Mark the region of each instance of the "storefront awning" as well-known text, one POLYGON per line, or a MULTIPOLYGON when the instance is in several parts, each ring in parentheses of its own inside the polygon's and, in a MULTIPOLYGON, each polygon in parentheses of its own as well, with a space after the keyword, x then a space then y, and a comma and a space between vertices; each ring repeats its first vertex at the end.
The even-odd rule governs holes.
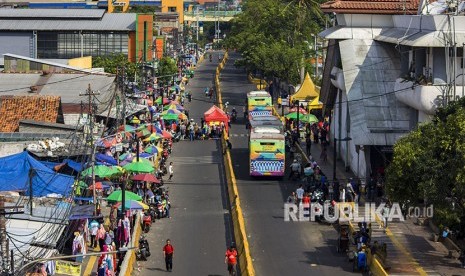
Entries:
POLYGON ((384 30, 378 35, 374 38, 374 40, 379 41, 390 43, 397 44, 404 39, 418 32, 418 30, 414 29, 393 28, 389 28, 384 30))
MULTIPOLYGON (((445 47, 447 40, 454 41, 454 35, 447 32, 439 31, 421 31, 417 29, 391 28, 382 31, 379 35, 375 37, 375 40, 385 42, 402 45, 414 47, 445 47)), ((455 32, 455 42, 458 45, 462 45, 465 41, 465 32, 455 32)))

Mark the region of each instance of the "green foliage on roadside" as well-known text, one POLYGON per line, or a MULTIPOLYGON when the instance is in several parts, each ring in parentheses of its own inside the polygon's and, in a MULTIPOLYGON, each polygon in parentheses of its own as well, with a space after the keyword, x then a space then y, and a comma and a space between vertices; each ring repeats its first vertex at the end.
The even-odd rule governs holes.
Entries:
POLYGON ((463 98, 458 101, 450 104, 446 107, 439 109, 432 122, 423 124, 406 136, 402 138, 395 144, 393 161, 387 169, 386 174, 387 180, 386 185, 387 193, 391 201, 404 202, 410 201, 411 206, 422 202, 434 205, 434 219, 437 224, 447 226, 452 229, 459 229, 465 227, 465 99, 463 98))
POLYGON ((125 68, 125 72, 129 77, 134 76, 137 68, 136 64, 128 61, 127 55, 123 54, 113 54, 115 55, 94 57, 92 60, 92 68, 104 68, 105 72, 115 74, 117 73, 117 69, 118 67, 122 68, 123 67, 125 68))
POLYGON ((259 70, 267 77, 277 77, 294 84, 300 83, 300 76, 299 71, 302 66, 303 56, 308 54, 308 41, 312 41, 311 34, 315 34, 319 31, 323 21, 319 5, 323 1, 305 0, 246 0, 243 4, 243 12, 233 19, 231 31, 225 42, 226 47, 236 49, 242 53, 243 57, 242 65, 249 71, 259 70))
POLYGON ((175 60, 169 57, 164 57, 159 61, 158 68, 158 76, 163 76, 158 79, 164 83, 166 83, 172 80, 172 75, 177 73, 178 71, 177 65, 175 60))

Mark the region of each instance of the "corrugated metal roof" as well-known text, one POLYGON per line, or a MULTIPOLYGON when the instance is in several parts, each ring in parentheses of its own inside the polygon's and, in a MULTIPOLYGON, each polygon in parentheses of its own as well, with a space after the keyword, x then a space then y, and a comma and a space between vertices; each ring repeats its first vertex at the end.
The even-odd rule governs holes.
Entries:
POLYGON ((27 20, 19 19, 10 19, 0 18, 0 30, 21 31, 28 31, 32 30, 45 31, 55 31, 59 30, 64 31, 134 31, 136 26, 136 14, 121 14, 114 13, 110 14, 105 14, 100 20, 80 19, 82 20, 76 19, 68 20, 66 19, 58 20, 36 19, 38 20, 26 19, 27 20))
MULTIPOLYGON (((85 92, 89 84, 91 85, 91 89, 95 91, 99 90, 101 94, 97 96, 98 101, 97 104, 104 106, 108 106, 108 102, 112 96, 112 87, 115 77, 110 75, 69 74, 52 74, 52 75, 43 86, 42 89, 38 95, 61 96, 61 103, 73 103, 78 104, 82 101, 87 101, 87 98, 79 95, 85 92)), ((36 85, 41 77, 41 74, 0 74, 0 96, 8 95, 23 96, 37 95, 34 93, 29 93, 30 87, 36 85)))
POLYGON ((105 10, 95 9, 0 9, 0 18, 29 18, 33 19, 42 18, 90 18, 99 19, 105 14, 105 10))
POLYGON ((7 95, 23 96, 34 95, 33 93, 29 93, 30 87, 36 84, 40 80, 41 74, 0 74, 0 96, 7 95))
POLYGON ((46 85, 41 89, 40 95, 48 95, 61 96, 61 103, 79 103, 82 101, 87 102, 87 98, 79 95, 85 92, 88 87, 90 83, 92 91, 100 91, 100 95, 96 96, 98 100, 97 104, 103 104, 107 106, 110 99, 108 91, 112 89, 112 85, 115 79, 115 76, 96 75, 74 74, 53 74, 49 79, 46 85))

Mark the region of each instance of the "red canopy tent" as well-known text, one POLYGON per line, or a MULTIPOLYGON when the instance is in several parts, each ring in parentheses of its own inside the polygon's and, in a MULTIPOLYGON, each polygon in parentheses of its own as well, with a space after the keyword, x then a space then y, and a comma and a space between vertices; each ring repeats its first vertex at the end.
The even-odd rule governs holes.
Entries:
POLYGON ((209 110, 204 113, 204 118, 206 122, 206 123, 215 122, 223 122, 225 127, 225 131, 228 132, 228 117, 226 113, 218 107, 214 105, 209 109, 209 110))

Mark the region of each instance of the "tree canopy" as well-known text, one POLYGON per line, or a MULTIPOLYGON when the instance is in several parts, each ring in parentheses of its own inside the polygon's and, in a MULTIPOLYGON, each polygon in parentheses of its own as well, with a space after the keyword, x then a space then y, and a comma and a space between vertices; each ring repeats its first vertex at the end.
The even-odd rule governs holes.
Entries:
POLYGON ((323 17, 319 5, 323 0, 245 0, 243 4, 243 12, 233 19, 231 31, 226 39, 226 47, 234 48, 241 52, 243 58, 239 63, 251 71, 259 70, 267 77, 277 77, 295 84, 300 81, 299 72, 302 65, 303 54, 309 50, 309 40, 311 41, 311 34, 315 35, 320 29, 323 22, 323 17))
POLYGON ((172 75, 176 74, 178 71, 177 65, 175 60, 169 57, 163 57, 159 62, 158 68, 158 72, 157 76, 161 76, 160 79, 163 83, 166 83, 172 80, 172 75))
POLYGON ((123 54, 112 54, 114 55, 93 57, 92 62, 92 68, 104 68, 105 72, 116 74, 118 67, 122 68, 124 67, 126 71, 127 76, 131 79, 131 78, 135 73, 137 68, 136 64, 128 61, 127 55, 123 54))
POLYGON ((395 145, 393 160, 386 172, 386 181, 387 194, 391 200, 405 203, 409 201, 412 206, 419 203, 434 204, 434 220, 440 225, 447 226, 452 229, 461 229, 465 224, 465 112, 465 97, 458 101, 450 104, 446 108, 439 109, 432 122, 421 124, 418 128, 399 140, 395 145))

